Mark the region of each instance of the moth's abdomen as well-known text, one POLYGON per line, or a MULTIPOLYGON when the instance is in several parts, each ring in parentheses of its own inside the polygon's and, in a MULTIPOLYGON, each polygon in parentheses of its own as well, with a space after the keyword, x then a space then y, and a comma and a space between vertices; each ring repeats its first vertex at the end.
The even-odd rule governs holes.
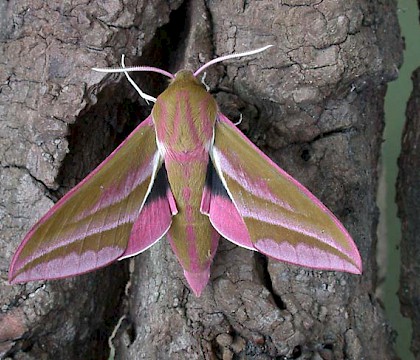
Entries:
POLYGON ((208 158, 196 158, 181 162, 177 162, 172 159, 168 160, 166 164, 169 182, 174 194, 179 213, 173 217, 173 222, 168 234, 170 242, 184 269, 190 272, 200 272, 209 268, 217 247, 218 236, 215 236, 213 228, 208 217, 200 212, 200 206, 205 183, 205 179, 208 158))

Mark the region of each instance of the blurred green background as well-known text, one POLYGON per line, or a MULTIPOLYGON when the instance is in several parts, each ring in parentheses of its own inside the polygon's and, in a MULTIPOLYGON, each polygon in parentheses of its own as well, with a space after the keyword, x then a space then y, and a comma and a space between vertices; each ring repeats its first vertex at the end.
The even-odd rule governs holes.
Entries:
POLYGON ((397 294, 399 285, 400 267, 400 255, 399 246, 401 238, 401 231, 400 222, 397 216, 397 208, 395 202, 395 185, 398 171, 397 162, 401 146, 401 136, 405 118, 406 105, 412 90, 411 74, 420 64, 420 33, 419 12, 417 0, 398 0, 398 14, 402 35, 405 40, 404 62, 397 80, 389 84, 388 90, 385 102, 385 140, 382 151, 383 170, 379 195, 379 205, 381 209, 380 231, 379 244, 379 256, 386 255, 379 262, 383 268, 383 273, 385 280, 380 289, 379 294, 384 303, 388 318, 392 327, 398 332, 396 348, 398 353, 402 360, 415 360, 409 349, 411 340, 411 321, 403 317, 400 312, 400 306, 397 294), (382 246, 385 238, 387 242, 386 247, 382 246))

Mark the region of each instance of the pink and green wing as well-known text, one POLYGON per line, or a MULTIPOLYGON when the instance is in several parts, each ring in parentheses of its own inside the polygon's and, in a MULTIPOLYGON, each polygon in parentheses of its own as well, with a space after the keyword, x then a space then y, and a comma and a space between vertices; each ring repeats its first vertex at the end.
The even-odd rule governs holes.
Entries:
POLYGON ((224 115, 220 114, 216 124, 214 144, 210 152, 213 168, 205 189, 201 206, 202 212, 208 215, 212 224, 219 233, 229 240, 243 247, 256 250, 276 259, 299 265, 313 268, 343 271, 360 274, 362 270, 361 257, 351 237, 337 218, 312 194, 303 186, 274 163, 242 134, 224 115))
POLYGON ((9 282, 14 283, 35 280, 61 278, 87 272, 104 266, 120 258, 130 256, 147 248, 164 235, 170 226, 172 218, 172 214, 176 213, 176 207, 170 190, 156 143, 155 131, 151 117, 148 117, 113 153, 79 184, 61 199, 28 233, 18 248, 11 263, 9 271, 9 282))
POLYGON ((140 212, 140 213, 132 228, 128 245, 125 251, 118 259, 122 259, 136 255, 146 250, 166 234, 170 227, 172 222, 172 216, 178 213, 175 200, 169 185, 166 170, 163 164, 155 178, 150 192, 147 196, 146 201, 140 212))

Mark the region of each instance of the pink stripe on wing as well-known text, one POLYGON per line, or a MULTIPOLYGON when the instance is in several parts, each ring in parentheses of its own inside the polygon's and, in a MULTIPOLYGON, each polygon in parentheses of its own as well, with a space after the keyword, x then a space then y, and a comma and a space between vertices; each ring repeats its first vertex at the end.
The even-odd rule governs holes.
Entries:
POLYGON ((224 173, 227 173, 229 177, 230 177, 242 186, 248 193, 281 207, 290 212, 296 212, 296 210, 288 203, 279 198, 272 192, 265 179, 259 179, 257 174, 253 174, 256 178, 251 178, 248 173, 242 170, 239 166, 241 159, 237 158, 238 161, 234 161, 238 154, 228 154, 233 157, 232 161, 220 151, 216 148, 213 148, 213 154, 217 157, 217 161, 220 163, 224 173))
MULTIPOLYGON (((65 230, 56 235, 55 240, 46 244, 39 243, 38 247, 29 256, 24 258, 18 257, 13 265, 16 266, 22 267, 39 258, 45 255, 46 252, 51 252, 60 248, 64 247, 88 237, 96 234, 105 232, 114 229, 119 226, 126 223, 134 223, 134 222, 138 216, 138 212, 133 213, 124 213, 122 218, 115 219, 112 221, 106 218, 105 218, 103 222, 99 222, 95 223, 91 221, 83 225, 82 224, 78 224, 77 228, 72 228, 66 231, 65 230), (60 237, 60 241, 56 240, 60 237)), ((120 247, 121 252, 124 250, 120 247)), ((27 235, 30 237, 31 233, 27 235)))
POLYGON ((49 279, 58 279, 67 277, 72 275, 85 273, 97 268, 106 266, 116 260, 123 250, 115 247, 105 247, 97 251, 90 251, 80 254, 74 252, 66 254, 66 256, 52 259, 54 260, 47 261, 35 266, 27 271, 20 272, 13 280, 12 283, 49 279), (95 263, 96 264, 93 268, 91 263, 95 263))
MULTIPOLYGON (((153 125, 151 116, 149 116, 127 137, 127 139, 120 144, 101 164, 77 185, 66 194, 55 204, 53 208, 48 211, 37 223, 32 230, 35 230, 39 225, 43 223, 54 213, 66 203, 69 198, 94 176, 108 163, 110 158, 114 156, 126 143, 140 131, 143 131, 144 129, 152 127, 153 125)), ((16 252, 17 254, 21 247, 25 246, 25 241, 22 242, 16 252)), ((28 236, 24 237, 28 239, 28 236)))
MULTIPOLYGON (((354 254, 354 249, 341 246, 335 239, 319 228, 315 225, 314 227, 310 227, 310 223, 305 223, 300 220, 294 220, 289 216, 285 216, 278 212, 277 213, 271 212, 263 208, 249 208, 239 203, 238 206, 240 212, 244 218, 252 218, 266 223, 283 227, 283 228, 288 229, 312 238, 316 241, 320 241, 347 254, 354 254)), ((345 244, 349 245, 351 244, 347 243, 345 244)))
POLYGON ((317 269, 330 270, 335 270, 344 271, 356 274, 361 274, 361 262, 360 258, 344 259, 338 256, 322 250, 320 248, 310 246, 305 243, 299 243, 295 246, 293 246, 287 241, 279 242, 269 239, 262 239, 255 242, 255 247, 261 252, 278 260, 284 261, 302 266, 306 266, 317 269), (326 261, 330 263, 330 265, 325 265, 326 261), (354 260, 356 264, 353 263, 354 260))
MULTIPOLYGON (((219 121, 220 121, 230 128, 241 138, 253 148, 261 157, 267 161, 270 166, 277 170, 284 178, 292 183, 298 188, 300 192, 308 197, 312 203, 313 203, 324 212, 328 215, 337 227, 345 237, 351 249, 350 252, 353 256, 360 259, 360 256, 356 246, 353 241, 350 235, 339 220, 335 216, 328 208, 307 189, 301 184, 282 169, 276 164, 266 155, 253 144, 245 135, 241 133, 229 119, 221 113, 219 113, 219 121)), ((347 254, 349 251, 347 249, 347 254)), ((284 208, 287 209, 287 206, 284 208)))
POLYGON ((124 178, 124 181, 117 184, 118 185, 111 186, 103 190, 98 202, 93 204, 78 215, 74 220, 78 221, 97 212, 102 209, 119 202, 128 197, 136 187, 143 183, 149 177, 150 177, 157 165, 160 156, 157 152, 151 157, 144 160, 144 165, 136 169, 132 169, 124 178))

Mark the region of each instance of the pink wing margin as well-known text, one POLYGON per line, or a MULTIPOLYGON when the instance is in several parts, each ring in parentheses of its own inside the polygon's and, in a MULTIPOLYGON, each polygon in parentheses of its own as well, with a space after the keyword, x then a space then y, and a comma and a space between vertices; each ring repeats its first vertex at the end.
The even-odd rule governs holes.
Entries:
POLYGON ((223 114, 219 114, 219 119, 216 124, 214 144, 210 152, 211 157, 218 180, 212 182, 215 186, 206 186, 202 203, 202 212, 207 214, 216 230, 230 241, 246 248, 252 248, 278 260, 318 269, 335 270, 361 274, 362 264, 359 252, 351 237, 339 220, 308 190, 296 180, 279 167, 244 136, 223 114), (220 190, 217 181, 223 186, 224 192, 220 190))
POLYGON ((9 282, 14 283, 34 280, 55 279, 84 273, 105 266, 119 258, 129 256, 146 248, 165 233, 170 226, 172 215, 176 210, 169 187, 163 186, 165 192, 163 196, 160 190, 162 186, 154 188, 154 183, 162 163, 156 144, 154 125, 150 116, 140 124, 120 146, 101 163, 96 169, 52 207, 33 227, 25 237, 13 257, 9 271, 9 282), (152 220, 159 213, 164 214, 155 225, 145 225, 144 217, 149 215, 152 220), (150 236, 142 243, 138 233, 147 232, 150 236), (155 193, 151 200, 146 201, 151 192, 155 193))

